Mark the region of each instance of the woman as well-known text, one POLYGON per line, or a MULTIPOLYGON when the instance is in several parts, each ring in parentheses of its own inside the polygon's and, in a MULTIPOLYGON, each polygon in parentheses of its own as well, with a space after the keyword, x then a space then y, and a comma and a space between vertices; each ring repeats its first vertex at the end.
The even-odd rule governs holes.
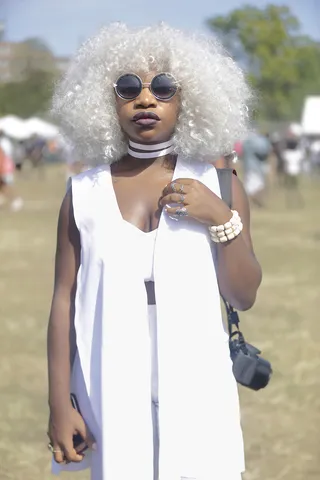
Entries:
POLYGON ((219 292, 238 309, 245 310, 253 305, 261 278, 261 271, 253 251, 250 235, 248 202, 241 184, 235 175, 232 181, 234 215, 221 199, 216 169, 204 160, 218 158, 231 152, 236 139, 241 138, 246 131, 250 94, 240 70, 215 41, 187 36, 164 25, 136 30, 117 24, 104 29, 82 47, 55 95, 54 110, 59 116, 66 133, 86 161, 96 167, 73 178, 60 210, 56 259, 55 284, 48 333, 49 389, 50 420, 49 425, 50 448, 54 457, 54 470, 91 468, 91 478, 95 480, 154 479, 177 480, 181 478, 239 480, 244 467, 237 389, 228 350, 228 338, 222 324, 219 292), (76 395, 81 415, 71 405, 70 392, 76 395), (79 433, 83 444, 74 449, 72 436, 79 433))

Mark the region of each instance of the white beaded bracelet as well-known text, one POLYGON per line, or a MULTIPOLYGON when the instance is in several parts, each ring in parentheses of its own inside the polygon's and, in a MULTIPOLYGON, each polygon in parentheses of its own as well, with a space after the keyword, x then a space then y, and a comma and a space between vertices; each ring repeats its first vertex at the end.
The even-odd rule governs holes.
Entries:
POLYGON ((230 220, 224 224, 216 226, 210 226, 209 229, 210 236, 212 241, 216 243, 224 243, 233 239, 238 236, 241 232, 243 228, 243 224, 242 224, 240 216, 236 210, 231 210, 232 216, 230 220))

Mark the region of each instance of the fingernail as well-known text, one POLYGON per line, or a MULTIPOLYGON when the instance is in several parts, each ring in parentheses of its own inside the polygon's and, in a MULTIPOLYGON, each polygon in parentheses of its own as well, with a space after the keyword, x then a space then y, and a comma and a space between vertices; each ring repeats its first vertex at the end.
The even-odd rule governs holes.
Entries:
POLYGON ((97 445, 98 444, 94 443, 92 445, 92 450, 96 451, 97 449, 97 445))

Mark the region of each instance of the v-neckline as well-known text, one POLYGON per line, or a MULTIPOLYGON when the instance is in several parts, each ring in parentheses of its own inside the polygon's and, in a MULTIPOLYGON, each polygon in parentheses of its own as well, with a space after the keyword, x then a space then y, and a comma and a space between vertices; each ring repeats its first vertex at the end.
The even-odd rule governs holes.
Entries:
MULTIPOLYGON (((108 168, 112 194, 119 218, 121 219, 124 224, 126 223, 128 224, 143 234, 148 235, 154 233, 158 230, 160 223, 160 218, 159 220, 158 227, 148 232, 146 232, 124 218, 120 209, 115 190, 113 182, 113 179, 111 170, 111 166, 109 164, 108 168)), ((175 175, 177 168, 177 166, 179 161, 179 157, 178 155, 176 161, 171 180, 169 183, 171 182, 175 179, 175 175)))
POLYGON ((146 236, 150 236, 158 231, 158 227, 150 231, 146 232, 142 230, 138 227, 130 222, 122 218, 122 221, 130 227, 134 228, 133 229, 146 236))

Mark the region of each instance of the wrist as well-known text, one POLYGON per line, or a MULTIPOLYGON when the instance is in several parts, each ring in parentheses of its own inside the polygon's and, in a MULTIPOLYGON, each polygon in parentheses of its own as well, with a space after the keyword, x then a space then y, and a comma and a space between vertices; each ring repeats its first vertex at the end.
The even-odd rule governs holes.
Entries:
POLYGON ((65 409, 71 407, 70 393, 65 393, 67 394, 55 395, 53 396, 49 395, 48 402, 49 409, 53 412, 57 410, 65 409))
POLYGON ((61 416, 65 416, 69 417, 71 412, 72 408, 71 402, 64 402, 66 403, 56 404, 53 406, 49 406, 50 417, 53 418, 60 418, 61 416))
POLYGON ((209 226, 209 231, 211 239, 215 243, 225 243, 234 239, 240 234, 243 228, 243 223, 242 225, 241 219, 237 211, 233 210, 231 212, 232 216, 226 223, 222 224, 209 226))
POLYGON ((210 216, 209 221, 209 226, 214 226, 223 225, 228 222, 229 222, 232 217, 232 212, 224 203, 224 208, 221 208, 218 213, 214 213, 216 214, 210 216))

